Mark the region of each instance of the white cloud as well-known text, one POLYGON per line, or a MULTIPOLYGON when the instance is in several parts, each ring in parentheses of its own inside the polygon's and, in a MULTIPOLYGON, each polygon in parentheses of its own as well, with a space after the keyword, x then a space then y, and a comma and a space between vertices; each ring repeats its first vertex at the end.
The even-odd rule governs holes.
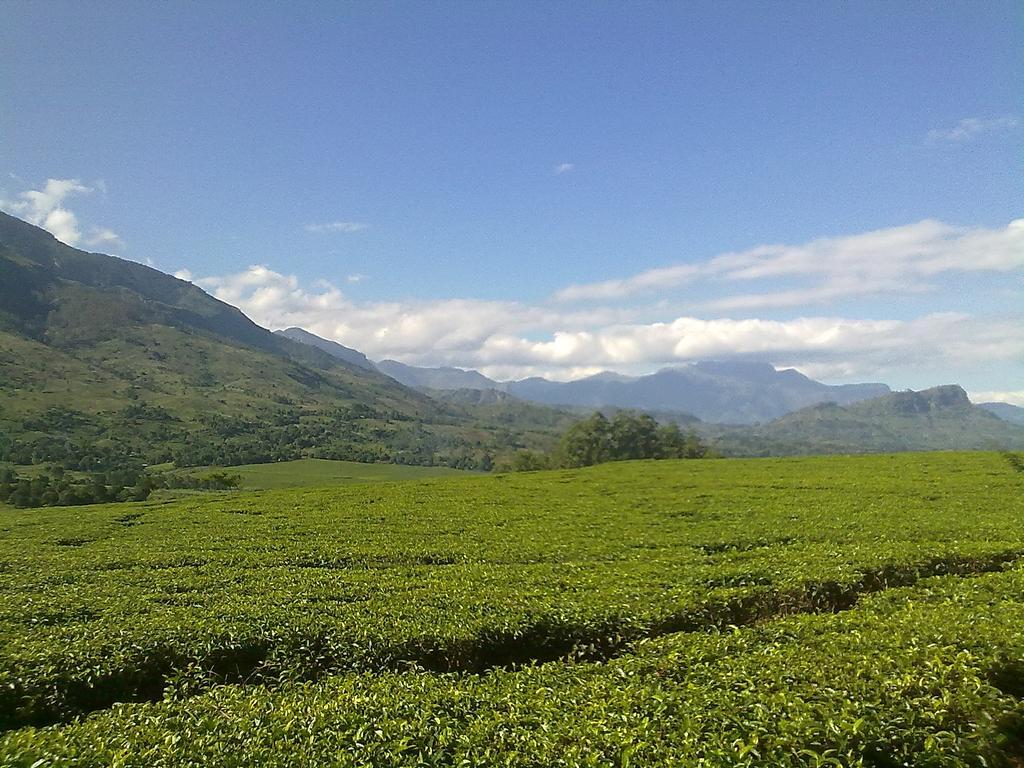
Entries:
MULTIPOLYGON (((69 196, 92 193, 95 189, 81 183, 78 179, 54 179, 50 178, 41 190, 29 190, 19 193, 13 200, 0 200, 0 206, 31 223, 47 230, 59 240, 69 245, 76 245, 83 239, 78 217, 64 205, 69 196)), ((121 247, 123 243, 118 235, 108 228, 93 227, 85 244, 121 247)))
POLYGON ((33 224, 46 229, 58 239, 69 245, 75 245, 81 238, 81 233, 77 219, 74 213, 64 207, 64 200, 70 195, 92 192, 91 188, 84 186, 78 179, 48 179, 42 190, 28 190, 19 194, 15 200, 7 200, 1 201, 4 207, 33 224))
POLYGON ((960 120, 954 127, 930 130, 926 135, 926 140, 930 143, 948 142, 961 143, 976 139, 979 135, 1014 129, 1021 124, 1019 119, 1013 116, 1004 116, 999 118, 986 119, 973 117, 960 120))
POLYGON ((626 278, 567 286, 553 296, 559 301, 609 300, 672 290, 700 282, 711 285, 775 281, 768 292, 734 295, 705 304, 706 308, 718 310, 788 307, 827 303, 843 298, 890 292, 915 292, 929 289, 929 279, 944 273, 1003 272, 1024 268, 1024 219, 1017 219, 1001 229, 963 228, 931 220, 849 236, 816 239, 801 245, 762 245, 739 252, 724 253, 704 261, 648 270, 626 278), (801 281, 798 285, 778 287, 778 281, 801 281))
POLYGON ((525 333, 531 330, 561 327, 576 329, 627 321, 638 314, 634 309, 602 308, 568 311, 510 301, 490 301, 462 298, 421 301, 356 303, 347 299, 338 288, 324 281, 318 281, 309 288, 302 287, 295 276, 281 274, 263 265, 255 265, 240 273, 199 279, 194 281, 220 299, 239 307, 260 324, 273 328, 297 325, 327 337, 357 339, 366 353, 380 357, 404 355, 403 359, 423 361, 439 356, 454 364, 462 354, 470 354, 491 336, 501 332, 525 333))
POLYGON ((353 284, 359 283, 366 279, 367 276, 362 274, 357 273, 353 274, 347 275, 346 280, 348 283, 353 284))
POLYGON ((363 223, 347 221, 331 221, 333 222, 313 223, 305 225, 304 229, 308 232, 317 234, 332 233, 353 233, 367 229, 368 225, 363 223))
POLYGON ((179 279, 184 281, 193 282, 193 275, 190 270, 186 269, 180 269, 172 274, 173 276, 179 279))
POLYGON ((610 280, 586 284, 572 285, 560 290, 555 294, 555 298, 560 301, 599 300, 617 299, 635 294, 651 292, 668 288, 676 288, 691 282, 707 271, 700 265, 683 264, 674 266, 648 270, 628 278, 610 280))
POLYGON ((814 316, 784 320, 707 318, 684 315, 657 322, 641 319, 637 309, 601 307, 579 311, 543 305, 459 298, 408 302, 353 302, 326 282, 307 290, 294 276, 280 274, 264 266, 254 266, 239 274, 201 279, 195 282, 271 329, 296 325, 363 351, 373 359, 394 358, 415 365, 450 365, 476 368, 490 376, 518 378, 536 374, 564 380, 606 369, 640 373, 663 366, 710 358, 757 358, 834 379, 858 377, 879 378, 888 372, 938 366, 973 367, 1016 361, 1024 357, 1024 318, 993 319, 941 312, 909 320, 872 319, 814 316))
POLYGON ((703 359, 742 358, 768 360, 781 367, 791 367, 825 379, 882 378, 897 372, 905 373, 928 366, 951 366, 960 370, 1017 360, 1024 354, 1024 324, 1019 320, 995 324, 986 320, 955 314, 934 314, 907 321, 812 317, 778 320, 679 317, 671 322, 603 328, 577 333, 556 332, 548 339, 535 341, 509 336, 491 338, 471 363, 484 372, 514 366, 516 375, 552 375, 556 378, 572 378, 564 373, 582 368, 636 372, 703 359))
POLYGON ((76 245, 81 237, 78 222, 75 214, 64 208, 55 208, 42 217, 33 222, 47 230, 59 240, 69 245, 76 245))
POLYGON ((1019 406, 1024 406, 1024 390, 1018 390, 1014 391, 971 391, 970 398, 974 403, 997 402, 1001 402, 1019 406))
POLYGON ((85 239, 85 244, 92 247, 110 248, 119 249, 124 247, 124 243, 121 237, 112 230, 108 228, 91 227, 89 236, 85 239))
POLYGON ((575 164, 568 162, 564 162, 558 164, 554 166, 554 174, 559 175, 564 174, 570 172, 575 169, 575 164))

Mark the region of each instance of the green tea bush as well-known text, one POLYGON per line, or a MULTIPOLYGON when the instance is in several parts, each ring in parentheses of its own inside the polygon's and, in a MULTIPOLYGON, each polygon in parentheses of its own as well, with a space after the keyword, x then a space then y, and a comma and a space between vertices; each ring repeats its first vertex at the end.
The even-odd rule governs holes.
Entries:
POLYGON ((0 724, 10 732, 0 744, 0 756, 13 765, 379 765, 1011 765, 1021 716, 1013 681, 1021 663, 1024 529, 1019 485, 996 454, 934 454, 810 459, 622 462, 581 470, 189 498, 172 502, 5 511, 0 525, 0 724))

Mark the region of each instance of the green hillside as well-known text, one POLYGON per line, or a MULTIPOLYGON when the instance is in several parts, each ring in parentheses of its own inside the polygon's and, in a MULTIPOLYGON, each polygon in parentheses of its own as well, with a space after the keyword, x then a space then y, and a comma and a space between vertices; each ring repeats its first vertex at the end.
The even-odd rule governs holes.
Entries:
POLYGON ((0 558, 5 578, 0 653, 0 764, 22 766, 325 765, 680 766, 1012 766, 1020 756, 1024 599, 1024 478, 997 454, 907 454, 892 456, 619 463, 581 470, 201 497, 172 502, 4 512, 0 558))
POLYGON ((0 212, 0 410, 0 460, 20 464, 55 462, 73 469, 98 469, 129 464, 174 462, 180 465, 256 463, 307 457, 487 468, 497 453, 554 441, 554 430, 542 421, 521 426, 468 407, 440 404, 380 374, 260 328, 234 308, 207 295, 196 286, 140 264, 66 247, 46 232, 0 212))

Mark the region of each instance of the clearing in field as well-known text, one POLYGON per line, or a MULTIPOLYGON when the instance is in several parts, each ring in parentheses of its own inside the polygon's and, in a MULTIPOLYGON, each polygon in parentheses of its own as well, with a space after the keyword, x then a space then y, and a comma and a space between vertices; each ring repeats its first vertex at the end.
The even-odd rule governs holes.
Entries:
POLYGON ((441 467, 420 466, 317 459, 303 459, 294 461, 182 470, 175 473, 199 477, 214 471, 239 476, 241 490, 265 490, 304 487, 325 487, 352 483, 401 481, 467 475, 467 471, 441 467))
POLYGON ((1024 673, 1024 513, 1020 475, 993 453, 796 459, 629 462, 571 471, 197 497, 180 501, 2 512, 0 554, 4 601, 0 621, 0 757, 11 765, 202 765, 767 765, 1015 765, 1022 755, 1024 673))

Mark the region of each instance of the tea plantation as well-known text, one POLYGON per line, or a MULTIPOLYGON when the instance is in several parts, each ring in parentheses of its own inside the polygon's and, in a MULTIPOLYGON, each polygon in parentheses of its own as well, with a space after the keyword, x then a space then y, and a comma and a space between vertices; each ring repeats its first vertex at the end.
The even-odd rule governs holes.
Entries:
POLYGON ((897 456, 626 462, 580 470, 197 497, 178 501, 0 512, 0 763, 21 766, 301 765, 716 766, 751 765, 1020 766, 1024 752, 1024 478, 996 454, 906 454, 897 456))

